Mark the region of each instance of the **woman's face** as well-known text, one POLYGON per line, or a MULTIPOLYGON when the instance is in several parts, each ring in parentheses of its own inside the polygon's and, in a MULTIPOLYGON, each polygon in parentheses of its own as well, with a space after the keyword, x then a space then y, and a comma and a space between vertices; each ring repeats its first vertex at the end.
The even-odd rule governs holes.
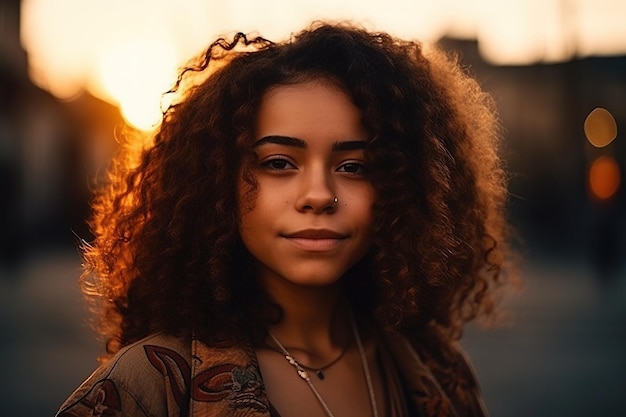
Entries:
MULTIPOLYGON (((343 91, 326 82, 312 81, 293 85, 282 85, 270 89, 262 98, 256 121, 253 148, 258 157, 252 171, 258 183, 253 203, 240 202, 240 233, 244 244, 257 261, 258 275, 266 285, 276 282, 318 287, 333 284, 367 253, 372 241, 372 210, 374 190, 365 172, 364 150, 367 133, 361 123, 360 111, 343 91)), ((240 179, 240 199, 244 200, 250 186, 240 179)))

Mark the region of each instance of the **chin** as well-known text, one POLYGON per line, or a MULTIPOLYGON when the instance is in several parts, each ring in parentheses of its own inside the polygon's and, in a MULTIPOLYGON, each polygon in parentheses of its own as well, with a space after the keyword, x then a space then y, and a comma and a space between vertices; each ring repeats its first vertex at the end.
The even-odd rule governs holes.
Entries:
POLYGON ((321 288, 326 287, 330 287, 335 285, 341 280, 341 276, 337 277, 336 276, 328 277, 321 277, 317 274, 313 276, 295 277, 285 277, 284 279, 290 282, 291 284, 304 287, 321 288))
POLYGON ((293 285, 305 287, 312 287, 316 288, 329 287, 333 286, 339 282, 345 273, 345 271, 324 271, 320 268, 310 267, 299 272, 297 271, 290 271, 283 274, 278 274, 279 277, 293 285))

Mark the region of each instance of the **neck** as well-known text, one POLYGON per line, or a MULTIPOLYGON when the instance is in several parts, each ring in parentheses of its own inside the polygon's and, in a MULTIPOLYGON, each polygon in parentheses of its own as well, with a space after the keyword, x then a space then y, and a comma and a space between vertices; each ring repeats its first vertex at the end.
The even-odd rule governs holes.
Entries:
POLYGON ((331 286, 321 287, 310 287, 267 285, 266 288, 275 302, 280 305, 283 315, 280 322, 270 326, 270 331, 280 340, 282 344, 293 349, 306 352, 312 356, 324 357, 333 355, 350 341, 350 329, 349 312, 347 303, 341 294, 340 283, 331 286))

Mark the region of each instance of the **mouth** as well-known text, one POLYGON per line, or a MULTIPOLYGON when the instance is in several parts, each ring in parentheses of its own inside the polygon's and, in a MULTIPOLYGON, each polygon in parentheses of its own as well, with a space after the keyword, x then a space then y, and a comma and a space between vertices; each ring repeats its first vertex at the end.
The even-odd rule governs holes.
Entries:
POLYGON ((306 251, 318 252, 329 251, 334 249, 341 245, 344 240, 348 238, 347 234, 337 232, 325 229, 308 229, 281 235, 286 239, 299 248, 306 251))
POLYGON ((303 239, 343 239, 348 238, 346 234, 341 233, 326 229, 307 229, 303 230, 290 233, 285 234, 282 236, 288 238, 303 239))

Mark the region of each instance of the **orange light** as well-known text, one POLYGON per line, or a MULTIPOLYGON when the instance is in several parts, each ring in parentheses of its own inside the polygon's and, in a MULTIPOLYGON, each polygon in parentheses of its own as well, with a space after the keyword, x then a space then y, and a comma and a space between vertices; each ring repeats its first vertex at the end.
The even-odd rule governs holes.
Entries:
POLYGON ((586 117, 584 124, 584 132, 589 142, 596 147, 604 147, 610 144, 617 136, 617 124, 611 113, 607 109, 601 108, 596 108, 586 117))
POLYGON ((595 159, 589 170, 589 174, 588 178, 590 191, 593 197, 599 200, 607 200, 614 196, 620 185, 621 178, 619 165, 614 158, 607 156, 602 156, 595 159))

